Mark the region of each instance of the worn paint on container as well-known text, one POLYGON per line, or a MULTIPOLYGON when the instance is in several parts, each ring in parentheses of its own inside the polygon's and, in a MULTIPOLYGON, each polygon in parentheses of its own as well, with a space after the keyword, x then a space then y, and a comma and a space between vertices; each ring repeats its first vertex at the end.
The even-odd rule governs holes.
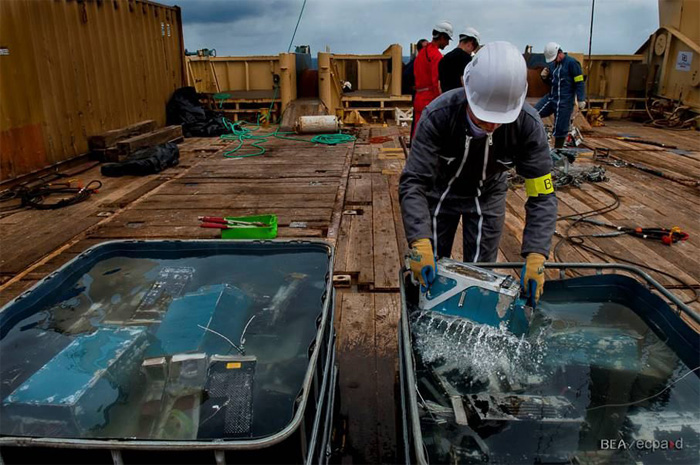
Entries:
POLYGON ((168 7, 142 0, 122 1, 102 1, 34 0, 0 2, 0 44, 4 50, 0 58, 0 144, 2 148, 0 180, 10 179, 86 153, 90 136, 152 118, 161 126, 165 124, 165 106, 172 92, 184 83, 184 55, 180 7, 168 7))

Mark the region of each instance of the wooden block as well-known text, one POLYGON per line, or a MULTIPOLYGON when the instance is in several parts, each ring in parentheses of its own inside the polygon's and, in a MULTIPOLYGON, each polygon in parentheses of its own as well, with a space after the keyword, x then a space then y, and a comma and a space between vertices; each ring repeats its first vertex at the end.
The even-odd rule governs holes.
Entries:
POLYGON ((121 141, 117 143, 117 147, 123 154, 129 154, 141 148, 148 147, 165 143, 182 138, 182 128, 179 124, 162 128, 143 134, 138 135, 121 141))
POLYGON ((374 279, 374 288, 385 290, 399 290, 398 271, 401 265, 397 244, 396 233, 388 182, 386 178, 379 174, 372 174, 372 181, 373 249, 374 279))
POLYGON ((156 128, 156 122, 153 120, 146 120, 121 128, 108 131, 92 136, 88 137, 88 142, 90 150, 106 149, 113 146, 120 140, 129 138, 152 131, 156 128))

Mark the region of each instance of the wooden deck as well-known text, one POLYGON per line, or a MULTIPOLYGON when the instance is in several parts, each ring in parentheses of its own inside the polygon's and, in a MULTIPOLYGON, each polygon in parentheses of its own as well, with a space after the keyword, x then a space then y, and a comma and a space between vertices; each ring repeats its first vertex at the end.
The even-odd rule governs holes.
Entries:
MULTIPOLYGON (((140 178, 101 178, 96 167, 76 176, 86 181, 102 179, 105 187, 86 202, 55 211, 21 211, 0 219, 2 242, 0 250, 0 303, 5 303, 84 250, 100 242, 115 239, 178 238, 215 238, 218 231, 198 228, 198 215, 277 213, 280 223, 279 238, 325 238, 336 245, 335 274, 350 276, 352 286, 338 289, 337 307, 338 359, 340 366, 340 398, 345 434, 343 455, 345 463, 390 463, 396 459, 397 426, 396 393, 397 322, 399 317, 398 272, 406 246, 398 202, 397 182, 406 157, 398 139, 404 129, 393 126, 359 129, 357 143, 331 147, 272 139, 264 156, 236 160, 222 158, 227 145, 217 139, 189 139, 180 145, 181 165, 157 175, 140 178)), ((609 253, 643 263, 678 276, 698 288, 700 284, 700 189, 630 167, 605 166, 610 179, 603 186, 616 192, 622 202, 618 209, 598 219, 626 226, 677 226, 691 234, 686 242, 669 246, 628 236, 592 239, 592 243, 609 253)), ((586 137, 589 147, 610 148, 614 156, 662 171, 676 178, 700 180, 700 132, 669 132, 626 123, 614 123, 586 137), (679 151, 614 139, 618 134, 631 134, 677 146, 679 151)), ((509 192, 507 203, 508 214, 498 260, 520 261, 520 244, 524 220, 524 188, 518 187, 509 192)), ((565 215, 603 206, 611 200, 595 185, 585 184, 581 188, 567 187, 558 191, 560 214, 565 215)), ((571 262, 601 262, 601 258, 566 244, 561 250, 561 260, 571 262)), ((610 232, 597 226, 585 225, 577 229, 582 233, 610 232)), ((652 272, 663 283, 673 288, 679 283, 652 272)), ((461 241, 456 239, 453 257, 461 259, 461 241)), ((687 290, 673 289, 685 299, 692 295, 687 290)), ((584 165, 596 162, 583 156, 576 164, 584 165)), ((561 232, 567 225, 558 223, 561 232)))

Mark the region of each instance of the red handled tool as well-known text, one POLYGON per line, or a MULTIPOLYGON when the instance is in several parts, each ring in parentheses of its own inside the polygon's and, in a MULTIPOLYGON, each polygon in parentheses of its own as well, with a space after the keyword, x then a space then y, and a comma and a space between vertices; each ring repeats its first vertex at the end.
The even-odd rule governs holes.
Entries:
POLYGON ((231 229, 251 227, 252 228, 257 226, 250 223, 242 224, 229 224, 223 223, 201 222, 200 227, 204 228, 227 229, 231 229))
POLYGON ((608 237, 626 234, 645 239, 657 240, 669 246, 675 243, 687 240, 690 234, 684 232, 678 227, 672 227, 671 229, 663 228, 653 228, 627 227, 619 226, 587 218, 580 220, 580 221, 605 227, 616 229, 616 233, 593 234, 592 237, 608 237))
MULTIPOLYGON (((214 226, 203 226, 206 224, 217 224, 227 226, 244 226, 263 227, 267 227, 270 225, 260 222, 256 222, 236 220, 228 219, 224 217, 201 216, 197 219, 202 222, 203 222, 202 227, 216 227, 214 226)), ((229 229, 227 228, 221 228, 224 229, 229 229)))

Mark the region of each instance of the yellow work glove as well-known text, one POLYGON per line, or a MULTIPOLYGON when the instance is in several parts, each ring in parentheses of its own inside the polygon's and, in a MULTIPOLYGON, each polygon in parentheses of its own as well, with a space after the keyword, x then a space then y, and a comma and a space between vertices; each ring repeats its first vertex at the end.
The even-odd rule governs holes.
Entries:
POLYGON ((419 282, 425 289, 429 286, 435 278, 435 260, 432 246, 430 240, 426 238, 415 240, 411 245, 411 249, 408 258, 410 269, 415 280, 419 282))
POLYGON ((522 272, 521 284, 524 290, 526 296, 530 297, 530 281, 534 281, 536 285, 534 298, 535 302, 538 301, 543 291, 543 287, 545 282, 544 265, 546 258, 542 254, 536 253, 531 253, 527 255, 524 268, 522 272))

